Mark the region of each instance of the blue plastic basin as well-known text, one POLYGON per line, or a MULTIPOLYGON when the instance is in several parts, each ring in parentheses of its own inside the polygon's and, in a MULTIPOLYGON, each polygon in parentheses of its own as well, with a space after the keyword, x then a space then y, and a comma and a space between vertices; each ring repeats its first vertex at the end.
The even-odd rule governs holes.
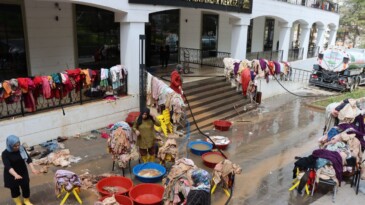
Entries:
POLYGON ((151 162, 147 162, 149 163, 144 163, 136 165, 133 169, 132 171, 133 173, 139 181, 146 183, 152 183, 156 182, 161 181, 166 172, 166 171, 165 167, 159 164, 151 162), (162 173, 161 174, 161 175, 153 177, 147 177, 139 176, 138 173, 145 169, 155 169, 162 173))
POLYGON ((188 146, 193 154, 199 155, 199 156, 203 155, 203 154, 211 151, 213 147, 214 146, 210 143, 203 141, 192 141, 190 142, 189 142, 188 146), (197 144, 203 144, 207 146, 209 148, 206 150, 198 150, 193 148, 192 146, 197 144))

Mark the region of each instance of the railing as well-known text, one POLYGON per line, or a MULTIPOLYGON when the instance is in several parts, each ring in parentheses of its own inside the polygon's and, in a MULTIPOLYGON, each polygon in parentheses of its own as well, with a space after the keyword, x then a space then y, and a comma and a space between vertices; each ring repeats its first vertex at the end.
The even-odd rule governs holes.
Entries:
POLYGON ((288 52, 288 60, 289 62, 293 61, 302 60, 303 58, 303 54, 304 48, 295 48, 293 49, 289 49, 288 52))
POLYGON ((286 2, 292 4, 300 5, 308 7, 315 8, 327 11, 338 13, 339 11, 339 6, 338 4, 331 1, 325 0, 275 0, 277 1, 286 2))
POLYGON ((283 50, 278 50, 276 51, 266 51, 256 52, 246 53, 246 59, 250 60, 263 58, 271 61, 273 60, 278 61, 282 61, 283 54, 283 50))
POLYGON ((292 68, 290 74, 289 79, 294 82, 299 82, 308 83, 309 81, 309 80, 311 73, 310 71, 300 69, 296 68, 292 68))
MULTIPOLYGON (((35 114, 41 112, 58 109, 62 112, 61 108, 66 106, 79 105, 92 101, 103 99, 105 91, 95 91, 91 88, 86 89, 81 87, 79 90, 74 89, 70 92, 64 97, 60 99, 54 98, 47 99, 41 96, 36 99, 36 110, 32 112, 27 111, 24 101, 24 96, 21 97, 20 101, 16 102, 10 103, 6 100, 0 101, 0 119, 6 119, 11 117, 24 116, 30 114, 35 114)), ((115 94, 119 96, 126 95, 127 93, 127 76, 121 81, 122 85, 117 90, 115 94)), ((63 94, 63 88, 61 87, 60 93, 63 94)))
POLYGON ((317 57, 319 52, 320 47, 318 46, 316 47, 309 47, 308 49, 307 58, 310 58, 317 57))
POLYGON ((230 57, 230 53, 211 50, 209 51, 198 49, 188 48, 184 48, 180 47, 179 50, 179 63, 188 63, 204 65, 215 67, 219 67, 224 68, 223 59, 223 58, 230 57))

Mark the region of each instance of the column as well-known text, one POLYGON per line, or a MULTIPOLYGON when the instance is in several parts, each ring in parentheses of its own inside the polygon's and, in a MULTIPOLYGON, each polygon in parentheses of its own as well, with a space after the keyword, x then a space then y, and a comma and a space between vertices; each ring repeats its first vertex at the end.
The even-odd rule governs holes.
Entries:
POLYGON ((302 60, 307 59, 308 47, 310 35, 310 27, 307 26, 309 25, 302 25, 301 27, 300 40, 300 44, 302 49, 303 47, 302 60))
POLYGON ((264 49, 264 40, 265 26, 266 18, 264 17, 258 17, 254 19, 253 18, 252 33, 251 52, 262 52, 264 49))
POLYGON ((328 44, 330 46, 331 45, 335 45, 337 32, 337 29, 332 29, 331 28, 330 33, 328 44))
POLYGON ((139 75, 140 51, 140 46, 139 48, 140 43, 139 36, 145 34, 145 23, 148 22, 148 14, 136 13, 130 12, 127 14, 119 14, 115 17, 118 22, 118 18, 120 22, 120 48, 121 64, 126 66, 128 73, 128 94, 135 95, 139 95, 139 75))
POLYGON ((317 46, 319 47, 319 51, 321 51, 323 49, 324 45, 325 34, 325 30, 324 27, 319 27, 317 30, 316 45, 317 46))
POLYGON ((231 58, 240 59, 245 59, 246 57, 247 40, 248 24, 234 24, 232 28, 231 48, 231 58))
POLYGON ((283 51, 282 55, 282 59, 283 61, 287 61, 288 59, 288 52, 290 43, 291 27, 288 23, 285 23, 280 25, 279 43, 279 50, 281 50, 283 51))

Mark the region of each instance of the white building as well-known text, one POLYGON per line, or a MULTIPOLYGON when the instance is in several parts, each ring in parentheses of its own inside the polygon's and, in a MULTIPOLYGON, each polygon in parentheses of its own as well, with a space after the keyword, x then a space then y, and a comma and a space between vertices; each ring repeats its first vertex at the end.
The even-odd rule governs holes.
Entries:
MULTIPOLYGON (((325 4, 317 4, 315 0, 246 0, 242 1, 198 0, 78 0, 0 0, 0 81, 19 76, 29 76, 46 75, 63 71, 69 68, 86 67, 95 68, 117 64, 124 64, 128 70, 128 96, 123 97, 112 103, 100 101, 65 108, 65 115, 58 109, 51 111, 29 115, 9 120, 0 120, 0 146, 4 147, 6 137, 11 133, 22 137, 22 141, 26 141, 30 144, 36 144, 60 136, 73 135, 104 126, 110 123, 125 119, 128 112, 139 109, 139 87, 140 35, 145 35, 146 61, 148 66, 159 65, 158 53, 161 46, 170 45, 170 62, 176 61, 178 47, 207 51, 227 52, 234 58, 242 59, 246 58, 247 51, 256 52, 282 50, 282 60, 287 61, 294 44, 303 51, 301 58, 306 59, 311 40, 316 46, 323 47, 325 30, 330 29, 329 44, 334 44, 339 21, 336 4, 325 1, 325 4), (316 39, 310 37, 312 26, 316 31, 316 39), (170 5, 162 5, 166 2, 170 5)), ((3 105, 1 112, 6 109, 3 105)))

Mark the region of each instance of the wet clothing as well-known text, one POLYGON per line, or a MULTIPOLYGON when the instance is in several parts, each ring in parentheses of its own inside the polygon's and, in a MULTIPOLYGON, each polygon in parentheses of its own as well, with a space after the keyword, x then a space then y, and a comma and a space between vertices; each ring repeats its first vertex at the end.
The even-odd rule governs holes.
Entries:
POLYGON ((28 154, 26 161, 22 158, 20 151, 14 152, 9 152, 8 150, 4 150, 2 153, 2 160, 4 164, 4 181, 5 187, 10 188, 18 188, 19 190, 19 186, 23 187, 27 184, 29 188, 29 174, 28 172, 26 163, 31 163, 32 161, 28 154), (9 169, 13 168, 15 172, 21 176, 22 176, 22 179, 17 180, 16 181, 14 176, 9 173, 9 169))
POLYGON ((247 68, 243 70, 241 74, 241 78, 242 86, 243 96, 247 96, 248 86, 251 80, 251 75, 250 70, 251 69, 247 68))
POLYGON ((148 119, 146 120, 142 120, 142 123, 140 124, 138 128, 137 127, 137 122, 138 120, 134 123, 133 128, 134 131, 138 130, 140 133, 140 134, 137 139, 137 146, 141 149, 146 149, 151 148, 154 146, 155 136, 154 125, 160 126, 160 123, 157 121, 153 122, 152 119, 148 119))

